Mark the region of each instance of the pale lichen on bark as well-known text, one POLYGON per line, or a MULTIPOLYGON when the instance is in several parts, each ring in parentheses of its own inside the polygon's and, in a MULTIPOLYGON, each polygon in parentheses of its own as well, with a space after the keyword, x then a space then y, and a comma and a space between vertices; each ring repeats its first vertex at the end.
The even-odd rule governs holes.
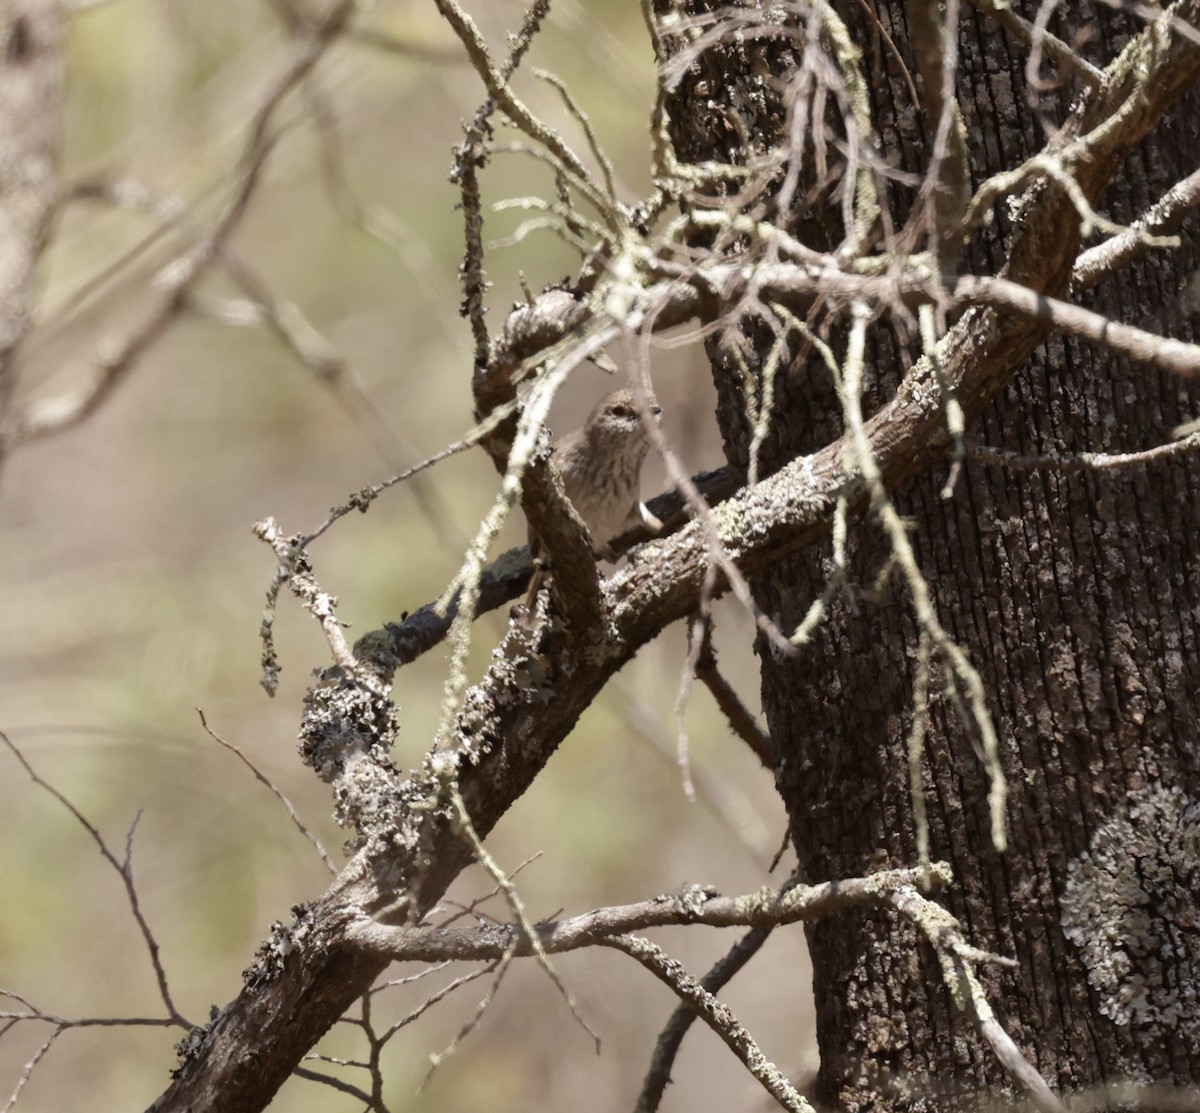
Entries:
POLYGON ((1140 1044, 1158 1040, 1171 1033, 1194 1046, 1200 1041, 1200 989, 1195 978, 1179 977, 1182 970, 1200 970, 1200 804, 1178 788, 1157 784, 1128 796, 1122 807, 1109 817, 1094 834, 1088 849, 1070 863, 1061 903, 1061 921, 1065 935, 1076 946, 1090 985, 1100 998, 1100 1012, 1118 1026, 1128 1027, 1140 1044))

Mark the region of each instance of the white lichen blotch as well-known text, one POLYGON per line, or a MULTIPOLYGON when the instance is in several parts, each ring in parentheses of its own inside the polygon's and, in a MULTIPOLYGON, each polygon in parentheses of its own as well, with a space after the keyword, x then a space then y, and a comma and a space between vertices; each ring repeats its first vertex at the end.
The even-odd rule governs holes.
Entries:
POLYGON ((1200 806, 1180 789, 1157 784, 1126 798, 1125 806, 1099 827, 1088 849, 1069 865, 1067 882, 1061 901, 1061 921, 1066 938, 1077 946, 1091 986, 1100 997, 1100 1012, 1119 1026, 1128 1026, 1140 1042, 1174 1034, 1193 1046, 1200 1041, 1200 991, 1195 974, 1200 968, 1200 806))

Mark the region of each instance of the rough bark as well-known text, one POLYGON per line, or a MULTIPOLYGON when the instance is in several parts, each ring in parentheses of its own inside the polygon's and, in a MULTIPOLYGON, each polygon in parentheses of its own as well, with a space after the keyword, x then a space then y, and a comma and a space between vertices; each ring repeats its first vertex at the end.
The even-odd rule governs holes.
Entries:
MULTIPOLYGON (((992 847, 984 768, 943 687, 933 699, 924 773, 933 857, 952 862, 960 886, 948 902, 975 944, 1019 959, 1017 970, 987 978, 1002 1020, 1053 1086, 1067 1092, 1127 1081, 1178 1086, 1200 1081, 1198 984, 1200 948, 1194 925, 1200 771, 1196 704, 1200 590, 1196 572, 1200 466, 1194 458, 1110 472, 1011 471, 969 462, 948 501, 940 497, 945 467, 905 486, 900 503, 943 622, 981 671, 1000 736, 1008 785, 1008 851, 992 847)), ((810 647, 792 660, 761 647, 764 709, 780 758, 776 771, 805 880, 815 882, 914 861, 915 847, 906 744, 912 714, 917 632, 905 591, 894 577, 879 599, 869 589, 889 550, 877 530, 852 530, 852 599, 842 598, 810 647)), ((961 1109, 967 1095, 1002 1094, 1009 1086, 996 1060, 953 1012, 932 959, 892 914, 848 914, 810 926, 821 1052, 819 1099, 850 1110, 961 1109)), ((1054 337, 1025 360, 1027 336, 1013 342, 1021 370, 978 415, 971 438, 1026 454, 1138 450, 1160 443, 1200 406, 1200 393, 1106 353, 1054 337)), ((958 83, 975 183, 1041 150, 1046 138, 1027 97, 1026 48, 1006 38, 996 24, 964 11, 958 83)), ((1085 301, 1122 321, 1152 321, 1156 331, 1190 341, 1193 333, 1178 295, 1200 260, 1195 220, 1188 221, 1182 251, 1145 258, 1085 301)), ((1124 162, 1102 202, 1114 219, 1129 221, 1193 167, 1199 99, 1193 90, 1124 162)), ((719 120, 689 82, 730 91, 763 64, 782 74, 794 60, 770 43, 709 51, 671 104, 675 143, 694 160, 728 157, 719 120)), ((773 434, 764 447, 764 472, 825 443, 840 432, 840 408, 815 360, 797 360, 778 374, 773 434)), ((872 105, 886 154, 913 175, 924 172, 930 137, 897 66, 854 4, 838 4, 874 72, 872 105)), ((1076 247, 1076 221, 1062 210, 1056 233, 1038 238, 1002 219, 974 243, 967 269, 1008 272, 1050 293, 1063 290, 1076 247)), ((807 551, 782 560, 752 580, 758 603, 786 630, 798 625, 829 571, 828 562, 807 551)), ((749 439, 737 369, 720 339, 710 344, 730 464, 747 468, 749 439)), ((890 398, 918 350, 881 325, 870 338, 874 399, 890 398)), ((1114 14, 1073 8, 1054 30, 1069 42, 1085 18, 1100 27, 1089 53, 1103 65, 1139 26, 1114 14)), ((877 10, 916 73, 902 7, 880 3, 877 10)), ((907 214, 912 195, 898 186, 888 200, 898 222, 907 214)), ((823 230, 835 243, 841 229, 827 209, 823 230)), ((1096 198, 1105 184, 1099 174, 1087 191, 1096 198)))

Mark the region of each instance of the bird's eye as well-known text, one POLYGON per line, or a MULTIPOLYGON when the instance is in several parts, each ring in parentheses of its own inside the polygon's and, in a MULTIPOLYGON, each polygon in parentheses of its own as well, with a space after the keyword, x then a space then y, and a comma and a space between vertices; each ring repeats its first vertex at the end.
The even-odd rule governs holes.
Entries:
POLYGON ((617 404, 612 407, 610 411, 612 415, 621 418, 626 418, 632 415, 632 410, 628 406, 621 404, 617 404))

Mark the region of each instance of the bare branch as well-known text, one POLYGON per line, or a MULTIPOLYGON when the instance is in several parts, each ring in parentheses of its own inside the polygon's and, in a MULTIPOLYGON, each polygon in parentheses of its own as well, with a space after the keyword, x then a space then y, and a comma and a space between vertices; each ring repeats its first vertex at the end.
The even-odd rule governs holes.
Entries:
MULTIPOLYGON (((171 1024, 189 1028, 189 1023, 177 1010, 172 999, 163 965, 160 960, 159 945, 142 912, 134 881, 131 860, 119 861, 94 825, 57 789, 38 775, 21 751, 1 729, 0 738, 35 784, 56 799, 80 824, 96 844, 103 858, 121 878, 131 912, 141 932, 157 981, 160 995, 168 1014, 167 1021, 137 1023, 171 1024)), ((82 1026, 84 1021, 66 1022, 56 1019, 56 1023, 68 1026, 82 1026)), ((131 1021, 113 1021, 114 1024, 125 1024, 131 1021)))
POLYGON ((920 193, 929 213, 929 242, 938 272, 956 273, 963 244, 963 217, 971 194, 964 125, 956 97, 958 1, 950 0, 944 7, 933 0, 908 0, 907 7, 918 68, 925 96, 924 106, 934 133, 930 151, 930 164, 920 193))
MULTIPOLYGON (((740 896, 722 897, 710 888, 693 884, 674 894, 638 903, 602 908, 567 919, 533 925, 538 943, 546 954, 561 953, 597 944, 629 932, 673 925, 704 925, 712 927, 766 927, 809 921, 850 909, 889 904, 891 892, 925 884, 926 869, 900 869, 812 885, 792 885, 780 890, 768 888, 740 896)), ((348 933, 355 946, 395 961, 496 960, 507 954, 520 958, 534 954, 533 945, 519 924, 502 924, 468 928, 396 926, 361 917, 348 933)), ((937 884, 948 884, 951 876, 945 863, 934 863, 928 875, 937 884)))
MULTIPOLYGON (((698 1014, 686 1004, 680 1003, 657 1040, 649 1068, 635 1107, 635 1113, 656 1113, 666 1088, 671 1080, 671 1071, 685 1035, 698 1014)), ((756 955, 772 932, 772 927, 753 928, 701 979, 699 986, 706 994, 715 995, 756 955)))
POLYGON ((455 0, 434 0, 439 10, 461 40, 471 61, 493 100, 526 135, 556 158, 563 170, 600 212, 613 219, 614 232, 619 218, 604 194, 575 154, 554 130, 536 117, 512 90, 505 75, 496 65, 476 24, 455 0))
POLYGON ((951 293, 962 304, 979 304, 1017 312, 1032 320, 1046 323, 1080 338, 1127 356, 1135 361, 1151 364, 1185 377, 1200 376, 1200 346, 1152 334, 1141 329, 1114 321, 1098 313, 1044 294, 1006 279, 977 276, 960 276, 950 287, 951 293))
POLYGON ((337 1091, 354 1097, 358 1100, 366 1102, 369 1109, 376 1108, 370 1095, 353 1085, 342 1080, 308 1068, 297 1066, 292 1071, 293 1075, 300 1078, 327 1086, 337 1091))
POLYGON ((987 465, 1015 470, 1047 470, 1065 472, 1105 471, 1145 465, 1197 453, 1200 449, 1200 432, 1192 432, 1179 439, 1143 451, 1131 453, 1108 453, 1088 452, 1031 456, 985 446, 976 446, 967 450, 967 457, 987 465))
MULTIPOLYGON (((487 368, 492 358, 492 348, 485 321, 484 297, 487 287, 483 265, 484 253, 482 201, 478 177, 489 156, 487 142, 491 134, 490 118, 495 109, 495 100, 490 97, 478 109, 462 143, 455 150, 455 160, 452 178, 460 187, 465 228, 466 250, 460 270, 464 293, 461 313, 469 320, 475 343, 475 369, 487 368)), ((548 13, 549 0, 533 0, 524 17, 520 31, 513 38, 508 56, 500 72, 501 77, 506 83, 517 70, 548 13)), ((485 417, 484 413, 478 411, 476 417, 485 417)))
POLYGON ((54 1042, 64 1029, 60 1026, 56 1026, 51 1033, 24 1066, 5 1106, 3 1113, 7 1113, 17 1104, 22 1090, 28 1082, 37 1066, 49 1051, 54 1042))
POLYGON ((313 846, 331 874, 336 875, 337 869, 317 836, 310 831, 300 818, 290 801, 282 791, 254 765, 240 748, 224 739, 209 727, 203 710, 196 708, 202 727, 209 736, 220 745, 236 755, 250 770, 258 780, 272 792, 284 807, 296 828, 313 846))
POLYGON ((924 934, 934 949, 940 962, 944 981, 958 1007, 968 1014, 1007 1072, 1029 1095, 1037 1109, 1045 1113, 1067 1113, 1065 1106, 1054 1094, 1046 1081, 1026 1058, 997 1020, 988 1003, 972 966, 979 962, 995 962, 1011 966, 1013 961, 977 951, 965 942, 958 921, 942 907, 922 896, 915 888, 895 890, 889 894, 889 902, 924 934))
MULTIPOLYGON (((288 537, 282 533, 272 517, 254 524, 255 535, 272 547, 279 562, 273 592, 277 592, 280 585, 287 583, 293 594, 320 623, 334 659, 347 674, 367 676, 349 646, 342 631, 343 627, 335 612, 337 601, 336 597, 322 591, 313 573, 311 562, 300 537, 288 537)), ((269 672, 262 680, 269 693, 273 694, 273 686, 267 682, 271 679, 269 672)), ((273 651, 268 644, 269 654, 273 660, 273 651)))
POLYGON ((795 1090, 782 1071, 766 1058, 748 1032, 728 1007, 720 1002, 657 945, 642 937, 622 935, 604 941, 604 945, 620 950, 629 955, 666 984, 726 1043, 751 1074, 755 1077, 780 1106, 791 1113, 815 1113, 812 1106, 795 1090))
POLYGON ((1073 73, 1090 89, 1101 91, 1108 80, 1103 72, 1093 66, 1068 45, 1041 26, 1036 27, 1012 10, 1004 0, 968 0, 976 9, 993 17, 1000 25, 1020 42, 1027 45, 1037 45, 1041 52, 1047 55, 1073 73))
POLYGON ((1114 273, 1153 246, 1152 238, 1174 233, 1188 213, 1200 204, 1200 169, 1171 187, 1131 228, 1084 252, 1077 258, 1072 275, 1072 289, 1077 291, 1090 288, 1106 276, 1114 273))
POLYGON ((772 738, 745 706, 732 687, 719 670, 711 638, 711 623, 706 623, 703 629, 701 646, 695 662, 695 675, 710 691, 735 734, 745 742, 767 770, 774 771, 778 758, 777 748, 772 738))

